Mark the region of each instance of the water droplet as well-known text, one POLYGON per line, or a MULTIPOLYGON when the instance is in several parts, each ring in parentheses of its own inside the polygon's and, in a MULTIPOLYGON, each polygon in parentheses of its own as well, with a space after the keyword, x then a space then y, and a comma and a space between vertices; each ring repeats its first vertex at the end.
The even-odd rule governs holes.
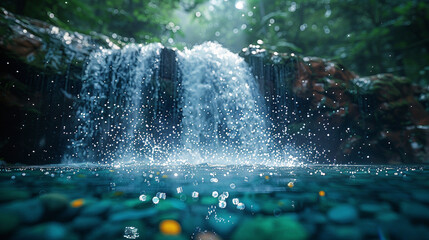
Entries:
POLYGON ((210 182, 217 183, 218 181, 218 179, 216 178, 212 178, 211 177, 210 182))
POLYGON ((147 196, 143 194, 139 196, 139 200, 143 202, 145 202, 147 200, 147 196))
POLYGON ((215 198, 219 196, 217 195, 219 195, 217 191, 213 191, 212 194, 212 196, 215 198))
POLYGON ((233 183, 231 183, 230 186, 231 189, 235 189, 236 187, 237 186, 233 183))
POLYGON ((135 239, 139 238, 139 236, 138 229, 135 227, 129 226, 131 227, 125 227, 124 236, 124 238, 131 239, 135 239))
POLYGON ((158 204, 159 202, 159 198, 158 197, 154 197, 153 196, 152 201, 154 204, 158 204))
POLYGON ((176 188, 178 194, 179 192, 179 194, 183 192, 183 188, 182 187, 177 187, 179 188, 176 188))
POLYGON ((235 205, 239 204, 239 199, 237 198, 233 198, 232 201, 233 204, 235 205))
POLYGON ((192 193, 192 197, 194 198, 198 198, 199 197, 199 193, 195 191, 192 193))
POLYGON ((221 208, 225 208, 227 204, 226 203, 225 201, 219 201, 219 207, 221 208))
POLYGON ((156 195, 156 198, 157 196, 160 200, 161 199, 165 200, 166 198, 166 193, 160 192, 159 191, 156 195))
POLYGON ((237 205, 237 209, 240 210, 244 210, 245 209, 245 205, 242 203, 238 203, 237 205))

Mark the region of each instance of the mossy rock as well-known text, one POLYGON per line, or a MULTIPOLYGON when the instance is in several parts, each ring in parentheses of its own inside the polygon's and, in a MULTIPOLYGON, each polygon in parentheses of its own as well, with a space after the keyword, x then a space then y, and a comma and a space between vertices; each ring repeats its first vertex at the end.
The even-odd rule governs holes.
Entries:
POLYGON ((264 217, 258 216, 258 217, 244 221, 234 233, 232 237, 233 240, 250 240, 255 239, 262 240, 260 239, 281 240, 300 240, 307 239, 308 235, 306 231, 302 225, 298 222, 294 220, 287 216, 275 217, 264 217))

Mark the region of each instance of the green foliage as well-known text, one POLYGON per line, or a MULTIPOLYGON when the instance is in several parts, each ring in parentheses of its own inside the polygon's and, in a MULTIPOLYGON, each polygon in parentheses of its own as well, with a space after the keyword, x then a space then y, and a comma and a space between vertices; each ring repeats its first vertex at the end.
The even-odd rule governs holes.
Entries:
POLYGON ((2 0, 0 5, 13 12, 46 21, 65 29, 87 33, 92 31, 104 34, 122 42, 161 42, 167 45, 181 48, 210 40, 217 41, 234 51, 239 51, 248 45, 257 43, 270 50, 280 52, 293 52, 338 60, 350 69, 362 75, 369 75, 386 72, 409 77, 415 82, 424 85, 429 84, 429 2, 422 0, 405 1, 399 0, 269 0, 142 0, 41 0, 36 1, 26 0, 2 0), (234 5, 240 1, 244 1, 244 8, 238 10, 234 5))
POLYGON ((429 32, 427 26, 429 26, 429 5, 428 1, 374 0, 297 0, 293 1, 271 0, 248 0, 250 12, 248 38, 249 42, 256 43, 258 39, 263 40, 265 47, 278 51, 293 51, 308 55, 330 58, 339 60, 351 69, 363 75, 369 75, 386 72, 409 77, 415 82, 425 85, 429 82, 429 72, 427 68, 429 61, 429 32))
POLYGON ((68 30, 77 31, 85 33, 96 32, 110 36, 121 41, 151 42, 166 41, 169 37, 173 37, 177 30, 168 28, 169 23, 176 21, 172 16, 172 12, 179 6, 180 0, 147 1, 135 0, 66 0, 62 1, 52 0, 31 1, 29 0, 3 0, 0 5, 13 12, 49 22, 52 24, 68 30))

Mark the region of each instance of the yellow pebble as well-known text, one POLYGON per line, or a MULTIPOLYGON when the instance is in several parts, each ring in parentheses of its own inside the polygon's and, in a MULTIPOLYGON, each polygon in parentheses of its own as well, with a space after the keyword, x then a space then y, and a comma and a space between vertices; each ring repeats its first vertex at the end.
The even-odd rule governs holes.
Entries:
POLYGON ((293 182, 289 182, 288 185, 289 188, 293 188, 294 187, 294 183, 293 182))
POLYGON ((84 199, 80 198, 75 200, 74 200, 70 203, 71 207, 75 208, 79 208, 79 207, 83 206, 84 202, 84 199))
POLYGON ((269 176, 267 174, 265 177, 266 180, 269 180, 269 176))
POLYGON ((323 197, 327 194, 322 190, 320 191, 319 192, 319 196, 323 197))
POLYGON ((164 179, 169 177, 166 175, 162 175, 162 179, 163 177, 164 179))
POLYGON ((177 235, 181 233, 181 227, 179 223, 177 221, 173 220, 165 220, 160 223, 160 227, 159 227, 161 232, 166 235, 177 235))

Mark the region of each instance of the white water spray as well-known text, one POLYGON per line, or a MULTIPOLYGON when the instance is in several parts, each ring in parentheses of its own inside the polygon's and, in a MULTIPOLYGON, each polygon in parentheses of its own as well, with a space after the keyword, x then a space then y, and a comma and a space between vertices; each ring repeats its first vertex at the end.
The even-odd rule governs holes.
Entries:
POLYGON ((181 104, 183 113, 182 126, 182 142, 186 153, 197 159, 196 163, 200 161, 206 162, 213 157, 217 163, 228 161, 229 163, 248 162, 261 161, 261 158, 267 154, 267 146, 269 142, 267 118, 263 115, 263 101, 249 68, 242 58, 216 43, 208 42, 178 54, 179 66, 182 73, 182 85, 183 91, 181 104))

